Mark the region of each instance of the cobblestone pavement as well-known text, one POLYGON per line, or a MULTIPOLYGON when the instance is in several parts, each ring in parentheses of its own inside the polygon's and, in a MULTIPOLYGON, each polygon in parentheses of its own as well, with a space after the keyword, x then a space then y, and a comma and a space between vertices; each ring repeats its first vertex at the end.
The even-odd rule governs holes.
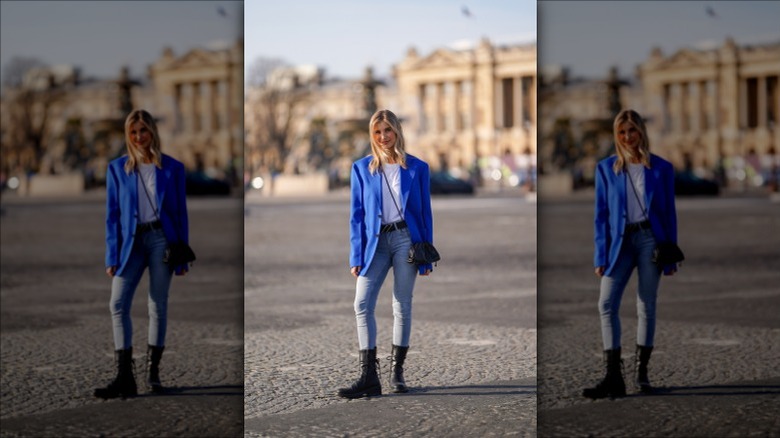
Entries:
MULTIPOLYGON (((335 397, 336 389, 354 380, 358 373, 357 343, 353 310, 354 280, 348 273, 348 199, 344 195, 324 201, 249 203, 245 232, 246 288, 245 311, 245 436, 536 436, 536 206, 518 197, 434 198, 435 243, 443 258, 430 278, 417 278, 412 338, 405 374, 412 392, 351 401, 335 397)), ((381 292, 377 312, 379 335, 379 354, 383 383, 387 386, 392 325, 391 274, 381 292)))
POLYGON ((651 382, 659 389, 655 395, 637 395, 633 386, 633 359, 636 331, 636 276, 628 285, 621 308, 623 355, 629 396, 623 399, 591 401, 580 396, 583 388, 597 383, 603 376, 600 329, 597 305, 599 280, 592 271, 593 201, 539 203, 539 398, 539 437, 614 436, 720 437, 725 436, 780 436, 780 295, 780 206, 764 199, 708 198, 678 198, 679 240, 687 258, 677 275, 662 278, 659 294, 655 348, 649 365, 651 382))
POLYGON ((169 392, 155 397, 145 393, 144 361, 148 320, 146 315, 147 279, 141 281, 133 308, 136 373, 142 395, 134 399, 102 401, 91 396, 94 388, 110 382, 115 372, 109 311, 110 281, 104 272, 104 201, 91 197, 42 203, 20 199, 3 202, 1 262, 2 338, 2 402, 0 410, 3 437, 85 436, 242 436, 243 428, 243 293, 242 256, 243 211, 241 199, 189 199, 191 243, 199 259, 187 276, 174 278, 169 303, 169 321, 166 348, 161 365, 161 377, 169 392))

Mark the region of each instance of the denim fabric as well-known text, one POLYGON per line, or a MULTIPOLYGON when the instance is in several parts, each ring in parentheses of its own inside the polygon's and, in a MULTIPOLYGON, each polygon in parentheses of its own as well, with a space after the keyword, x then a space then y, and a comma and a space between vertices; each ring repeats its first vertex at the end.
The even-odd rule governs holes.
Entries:
POLYGON ((163 260, 167 242, 163 231, 158 229, 136 235, 131 253, 123 273, 113 277, 110 303, 115 349, 124 349, 132 347, 132 323, 130 314, 134 295, 145 269, 149 267, 149 290, 148 311, 149 317, 148 344, 155 346, 164 346, 167 326, 167 305, 170 285, 173 272, 163 260))
POLYGON ((612 272, 609 276, 604 275, 601 279, 599 305, 603 345, 605 350, 621 347, 621 328, 619 316, 620 305, 623 293, 635 267, 638 273, 637 326, 637 345, 648 346, 653 346, 656 320, 656 303, 661 271, 652 261, 652 255, 656 242, 651 230, 645 229, 629 233, 625 233, 620 251, 612 272))
POLYGON ((393 344, 400 346, 408 346, 411 332, 412 304, 413 290, 418 271, 417 266, 407 262, 408 251, 411 246, 411 240, 407 231, 403 229, 381 234, 379 238, 377 248, 370 266, 357 280, 354 307, 356 316, 358 337, 360 349, 373 349, 376 345, 377 329, 375 315, 375 308, 380 290, 390 268, 392 267, 394 276, 393 303, 394 324, 393 329, 393 344))

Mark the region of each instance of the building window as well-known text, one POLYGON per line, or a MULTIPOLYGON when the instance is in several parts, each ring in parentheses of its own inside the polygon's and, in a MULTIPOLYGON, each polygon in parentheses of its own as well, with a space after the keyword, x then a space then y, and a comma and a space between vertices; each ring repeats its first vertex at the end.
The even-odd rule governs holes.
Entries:
POLYGON ((514 97, 513 78, 504 78, 502 81, 502 102, 503 106, 502 123, 502 128, 510 128, 514 126, 514 97))
POLYGON ((747 128, 754 128, 758 127, 758 78, 747 78, 746 96, 747 98, 747 128))

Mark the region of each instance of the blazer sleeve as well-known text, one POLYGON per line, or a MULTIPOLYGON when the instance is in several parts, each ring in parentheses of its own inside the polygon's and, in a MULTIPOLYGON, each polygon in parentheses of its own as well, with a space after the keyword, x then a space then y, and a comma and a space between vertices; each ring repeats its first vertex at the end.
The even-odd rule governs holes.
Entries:
POLYGON ((429 166, 425 164, 420 176, 421 190, 423 225, 424 223, 424 239, 429 242, 433 243, 433 223, 430 192, 430 175, 429 166))
POLYGON ((106 183, 107 185, 106 208, 106 242, 105 265, 107 267, 115 266, 118 267, 120 263, 119 257, 121 245, 120 216, 121 215, 119 193, 119 182, 116 167, 109 164, 107 171, 106 183))
POLYGON ((175 185, 177 200, 177 222, 179 235, 179 239, 189 244, 189 233, 188 214, 186 200, 186 180, 185 171, 183 165, 178 164, 175 180, 175 185))
POLYGON ((674 177, 674 168, 670 165, 668 170, 665 175, 665 194, 667 201, 667 205, 665 209, 668 213, 666 219, 666 232, 668 233, 667 238, 673 242, 677 243, 677 220, 675 196, 674 177))
POLYGON ((353 163, 350 180, 351 192, 350 225, 350 250, 349 261, 350 267, 358 266, 362 266, 363 260, 365 220, 365 213, 363 199, 364 182, 361 178, 357 163, 353 163))
POLYGON ((608 183, 606 173, 605 166, 599 165, 596 170, 595 183, 596 194, 595 199, 594 240, 595 245, 594 256, 594 267, 608 266, 609 232, 608 183))
MULTIPOLYGON (((421 208, 423 229, 422 231, 424 240, 433 244, 433 223, 431 203, 430 192, 430 173, 428 164, 424 162, 419 176, 421 191, 421 197, 422 203, 421 208)), ((433 271, 433 264, 423 264, 418 267, 418 272, 422 275, 426 270, 433 271)))

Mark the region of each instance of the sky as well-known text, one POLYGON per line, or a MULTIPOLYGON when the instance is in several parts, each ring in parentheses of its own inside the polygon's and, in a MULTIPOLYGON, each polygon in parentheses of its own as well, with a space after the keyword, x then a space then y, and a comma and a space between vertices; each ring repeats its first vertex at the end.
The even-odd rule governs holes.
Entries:
POLYGON ((377 77, 390 76, 392 64, 402 61, 410 47, 414 46, 420 56, 425 56, 442 47, 464 47, 468 44, 475 45, 483 36, 498 44, 515 44, 530 43, 536 40, 536 0, 482 0, 478 1, 426 0, 397 0, 378 2, 359 0, 340 0, 318 1, 284 0, 280 1, 247 1, 245 5, 245 71, 248 72, 259 57, 278 58, 291 65, 313 64, 324 68, 327 77, 356 78, 362 76, 367 66, 372 66, 377 77))
POLYGON ((538 56, 539 68, 555 65, 569 67, 571 76, 604 77, 612 64, 618 66, 621 76, 633 75, 636 65, 647 60, 654 46, 660 47, 664 55, 671 55, 681 48, 700 49, 720 47, 730 35, 738 44, 754 44, 762 42, 780 42, 780 1, 639 1, 621 2, 599 1, 539 1, 539 12, 538 56), (708 14, 707 7, 711 8, 712 14, 708 14))
POLYGON ((486 37, 497 44, 521 44, 537 41, 537 9, 539 66, 567 65, 575 76, 603 77, 611 65, 617 65, 623 75, 630 74, 636 65, 647 58, 653 46, 659 46, 668 55, 683 47, 697 48, 721 45, 728 35, 741 44, 780 40, 780 1, 652 1, 646 2, 588 1, 540 1, 510 0, 453 1, 449 0, 398 0, 380 3, 357 0, 146 1, 142 2, 114 1, 0 1, 0 71, 13 56, 35 57, 50 65, 69 64, 81 67, 84 76, 115 77, 123 65, 130 65, 133 77, 143 76, 148 65, 156 61, 167 44, 179 55, 195 47, 215 48, 227 46, 244 32, 245 73, 259 57, 278 58, 292 65, 313 64, 324 68, 328 77, 358 78, 371 65, 378 77, 389 77, 392 65, 401 61, 411 46, 423 57, 442 47, 464 48, 486 37), (716 16, 706 14, 708 5, 716 16), (222 6, 226 17, 217 11, 222 6))
POLYGON ((8 61, 15 56, 34 57, 49 65, 74 65, 82 68, 82 75, 104 78, 115 78, 124 64, 130 66, 132 77, 145 77, 146 68, 160 57, 165 46, 172 47, 176 55, 181 55, 196 47, 209 48, 225 48, 240 37, 242 22, 241 11, 243 2, 231 1, 149 1, 143 2, 119 1, 15 1, 1 0, 0 5, 0 72, 4 69, 8 61), (220 14, 220 6, 225 14, 220 14))

